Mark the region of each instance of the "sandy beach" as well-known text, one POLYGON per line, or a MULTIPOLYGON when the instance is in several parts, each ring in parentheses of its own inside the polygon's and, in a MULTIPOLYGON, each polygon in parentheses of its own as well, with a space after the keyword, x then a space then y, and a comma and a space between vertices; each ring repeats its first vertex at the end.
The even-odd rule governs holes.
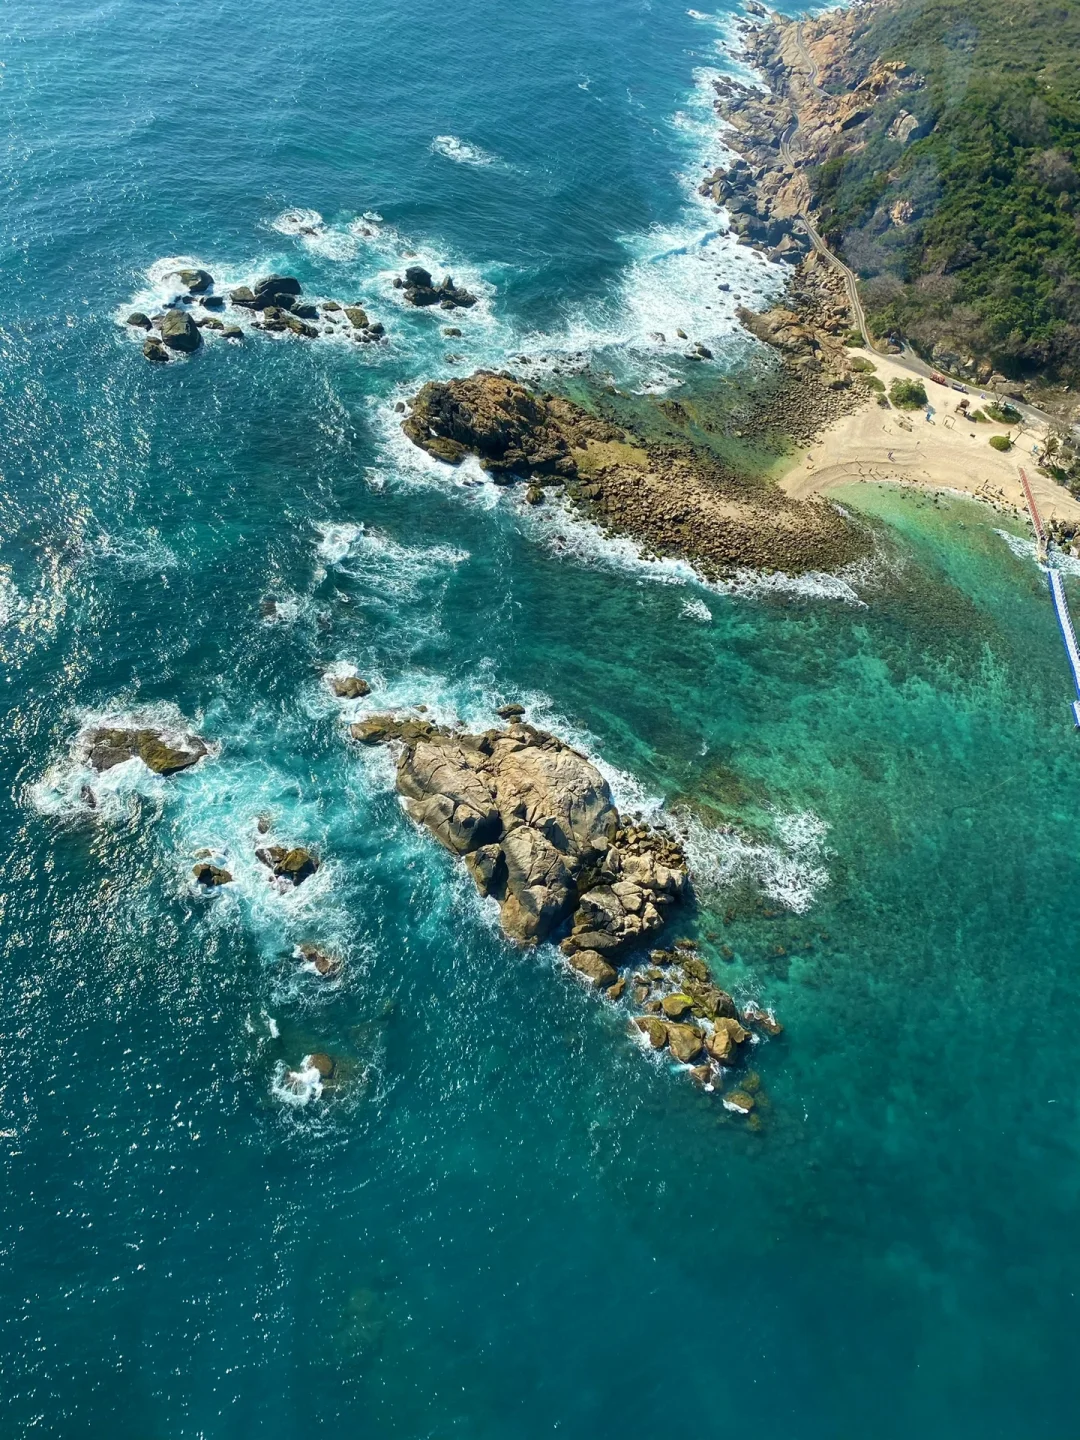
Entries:
MULTIPOLYGON (((780 486, 794 498, 806 498, 836 485, 858 481, 907 483, 925 488, 961 491, 1000 509, 1022 512, 1025 507, 1017 469, 1024 465, 1044 519, 1080 520, 1080 501, 1051 479, 1038 473, 1031 453, 1046 441, 1043 426, 1010 427, 992 422, 973 422, 956 413, 956 403, 964 397, 950 387, 926 380, 926 389, 933 416, 928 423, 924 411, 901 411, 870 405, 833 423, 780 477, 780 486), (1002 453, 988 445, 990 435, 1008 433, 1014 439, 1012 450, 1002 453)), ((876 354, 871 358, 879 378, 889 387, 894 378, 910 378, 889 356, 876 354)), ((972 409, 981 408, 980 390, 969 386, 968 395, 972 409)))

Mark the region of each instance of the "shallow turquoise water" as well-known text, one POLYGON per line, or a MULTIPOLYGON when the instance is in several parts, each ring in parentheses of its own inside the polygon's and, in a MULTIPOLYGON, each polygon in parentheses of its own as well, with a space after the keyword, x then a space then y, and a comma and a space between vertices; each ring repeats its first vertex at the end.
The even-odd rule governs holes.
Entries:
POLYGON ((388 277, 412 248, 488 289, 455 345, 472 362, 585 349, 596 367, 637 388, 680 379, 678 352, 647 339, 686 320, 733 369, 743 358, 714 276, 749 294, 768 282, 756 262, 726 251, 652 262, 713 223, 687 196, 687 178, 709 153, 691 88, 721 32, 676 6, 369 8, 359 15, 313 0, 256 14, 238 6, 10 3, 3 14, 6 159, 0 376, 0 552, 5 600, 0 1068, 2 1433, 123 1437, 647 1435, 674 1424, 772 1437, 1059 1436, 1071 1433, 1077 1183, 1075 910, 1080 822, 1068 676, 1042 578, 974 506, 861 487, 844 496, 879 527, 880 553, 847 600, 781 590, 726 596, 637 564, 579 531, 422 466, 395 437, 393 398, 448 366, 438 319, 398 311, 388 277), (731 989, 775 1005, 788 1029, 755 1055, 766 1101, 756 1135, 626 1041, 623 1019, 569 982, 550 956, 511 952, 451 861, 403 820, 383 757, 347 751, 318 670, 348 660, 376 683, 370 706, 417 702, 473 722, 513 697, 610 764, 621 803, 674 806, 691 824, 702 911, 692 924, 731 989), (364 299, 393 336, 384 352, 250 340, 154 372, 115 320, 152 287, 145 271, 185 254, 238 281, 275 265, 295 270, 314 293, 364 299), (118 780, 93 822, 77 818, 68 746, 88 714, 174 706, 222 746, 217 759, 168 782, 118 780), (267 811, 280 835, 319 843, 324 870, 287 901, 270 893, 249 858, 257 815, 267 811), (274 1077, 313 1047, 340 1055, 350 1080, 335 1104, 285 1105, 274 1077), (207 904, 186 883, 199 846, 228 854, 238 891, 207 904), (297 975, 290 947, 314 937, 347 957, 340 984, 297 975), (273 227, 294 206, 319 211, 326 227, 308 241, 273 227), (259 617, 265 595, 283 602, 281 624, 259 617))

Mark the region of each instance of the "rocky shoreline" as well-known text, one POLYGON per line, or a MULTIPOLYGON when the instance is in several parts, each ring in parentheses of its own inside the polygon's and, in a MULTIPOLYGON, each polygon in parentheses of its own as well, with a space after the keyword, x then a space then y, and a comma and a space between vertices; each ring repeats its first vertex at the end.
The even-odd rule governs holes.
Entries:
MULTIPOLYGON (((609 533, 632 536, 649 556, 670 556, 688 560, 707 579, 721 579, 741 569, 780 570, 790 574, 836 569, 864 555, 870 546, 866 535, 829 503, 793 501, 769 483, 736 474, 715 457, 688 443, 651 443, 556 394, 534 392, 508 372, 479 371, 465 379, 427 383, 415 397, 401 428, 411 441, 437 459, 454 466, 472 454, 497 484, 526 483, 525 500, 540 505, 551 495, 563 496, 583 515, 609 533)), ((827 390, 795 376, 836 400, 836 415, 850 399, 842 390, 827 390)))
MULTIPOLYGON (((725 1072, 743 1061, 756 1034, 778 1035, 783 1029, 771 1014, 752 1005, 739 1010, 730 994, 719 988, 692 941, 680 940, 664 948, 656 944, 672 917, 691 903, 692 891, 685 852, 674 834, 619 813, 606 780, 586 757, 551 734, 526 724, 520 705, 503 709, 506 727, 473 734, 411 716, 379 715, 352 724, 350 736, 364 746, 390 745, 397 750, 396 785, 407 813, 464 863, 481 895, 497 901, 503 933, 525 948, 555 940, 570 969, 609 1001, 626 1003, 632 1033, 645 1045, 689 1067, 692 1078, 715 1093, 723 1086, 725 1072)), ((723 1097, 726 1108, 745 1115, 755 1110, 755 1079, 723 1097)))

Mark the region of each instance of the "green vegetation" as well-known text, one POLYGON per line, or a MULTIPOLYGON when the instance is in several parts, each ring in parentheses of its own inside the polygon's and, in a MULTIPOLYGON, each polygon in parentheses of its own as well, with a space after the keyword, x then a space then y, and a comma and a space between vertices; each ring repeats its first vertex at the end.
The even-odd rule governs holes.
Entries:
POLYGON ((975 357, 1010 376, 1040 371, 1080 380, 1080 0, 899 0, 867 15, 854 40, 856 62, 867 69, 874 58, 903 61, 915 71, 878 103, 857 134, 846 132, 842 150, 815 171, 812 180, 824 231, 861 276, 870 326, 879 334, 900 330, 923 352, 975 357), (905 145, 906 113, 918 123, 905 145))
POLYGON ((918 409, 926 406, 928 402, 926 390, 921 381, 902 379, 897 378, 892 381, 889 391, 889 397, 893 405, 901 409, 918 409))
POLYGON ((856 356, 851 358, 850 363, 850 367, 854 373, 863 374, 875 374, 876 368, 870 360, 863 356, 856 356))
POLYGON ((1080 441, 1066 429, 1048 435, 1042 461, 1038 468, 1042 472, 1069 489, 1074 496, 1080 496, 1080 441))
POLYGON ((1010 437, 1006 435, 993 435, 989 437, 989 444, 997 451, 1005 452, 1011 449, 1012 441, 1010 437))
POLYGON ((980 409, 968 412, 968 418, 979 423, 986 422, 988 418, 986 414, 980 409))
POLYGON ((888 397, 883 393, 878 396, 877 404, 883 408, 890 408, 888 397))
POLYGON ((883 394, 886 388, 884 383, 879 377, 875 376, 864 376, 863 382, 866 386, 875 391, 883 394))
POLYGON ((860 331, 852 330, 847 333, 844 342, 845 346, 852 348, 861 348, 863 345, 863 337, 860 331))
POLYGON ((1018 424, 1022 418, 1021 413, 1011 405, 1006 402, 992 402, 986 405, 986 414, 993 421, 1003 424, 1018 424))

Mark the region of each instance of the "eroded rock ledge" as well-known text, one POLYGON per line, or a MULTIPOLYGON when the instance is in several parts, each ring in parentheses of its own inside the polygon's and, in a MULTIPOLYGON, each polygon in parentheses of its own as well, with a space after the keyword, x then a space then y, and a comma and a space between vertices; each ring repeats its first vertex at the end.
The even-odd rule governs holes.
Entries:
POLYGON ((708 578, 720 578, 741 568, 780 569, 788 573, 834 569, 866 553, 868 537, 828 503, 794 501, 769 483, 735 475, 714 457, 688 445, 650 444, 561 397, 533 392, 508 372, 478 371, 470 377, 424 384, 402 426, 407 437, 434 457, 453 465, 474 454, 497 484, 531 481, 526 499, 540 503, 549 487, 564 487, 567 498, 605 530, 634 537, 649 554, 685 558, 708 578))
MULTIPOLYGON (((632 1012, 631 1028, 644 1044, 690 1066, 697 1082, 716 1090, 723 1070, 740 1063, 755 1030, 776 1036, 782 1028, 771 1014, 752 1004, 740 1011, 731 995, 719 988, 690 940, 644 952, 691 893, 686 855, 677 839, 655 827, 621 816, 603 776, 587 758, 554 736, 513 717, 507 727, 474 734, 456 731, 416 718, 381 715, 352 724, 350 735, 364 745, 397 744, 397 786, 409 814, 466 864, 481 894, 498 900, 503 931, 515 942, 530 947, 565 930, 559 946, 572 968, 614 1002, 626 995, 632 1012)), ((728 1106, 747 1114, 755 1101, 728 1106)))

